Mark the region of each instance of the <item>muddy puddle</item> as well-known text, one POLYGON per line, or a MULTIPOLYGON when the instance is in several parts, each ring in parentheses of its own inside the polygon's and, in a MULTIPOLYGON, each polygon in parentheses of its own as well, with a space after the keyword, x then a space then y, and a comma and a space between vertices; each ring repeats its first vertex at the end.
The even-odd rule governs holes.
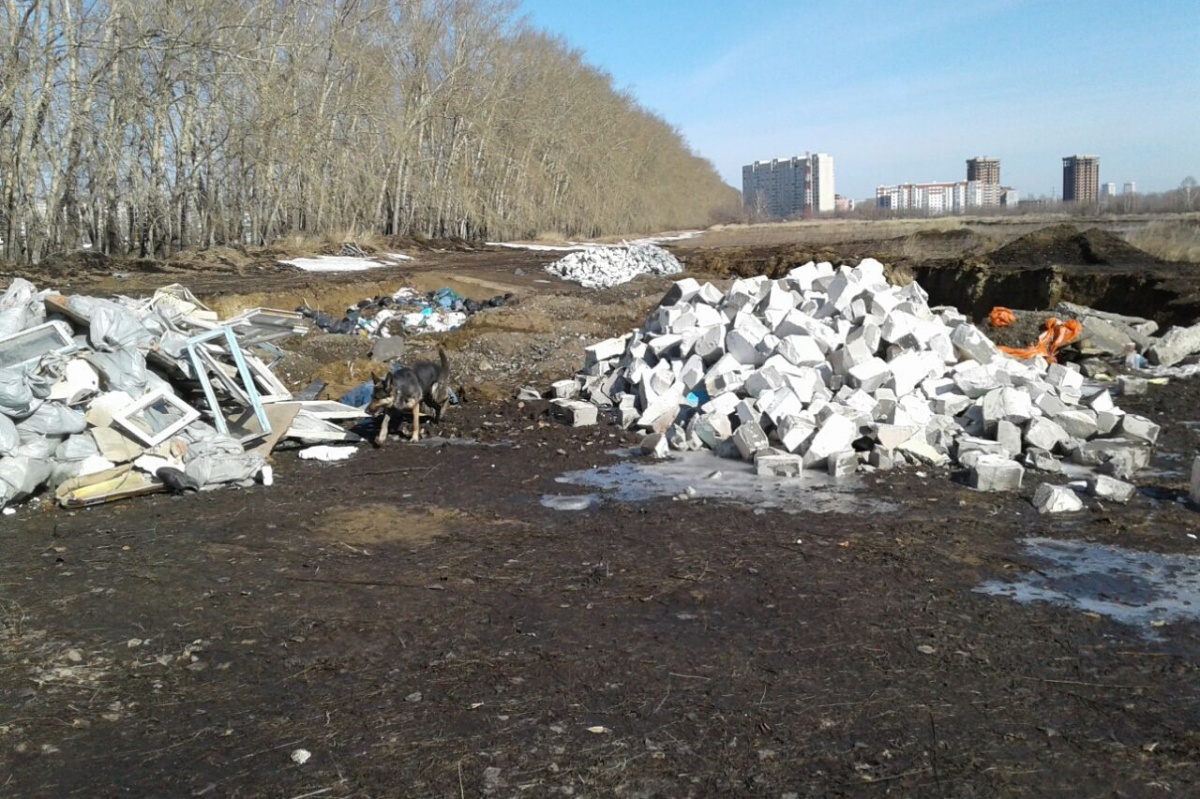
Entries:
POLYGON ((765 509, 778 509, 789 512, 838 513, 884 513, 896 510, 896 505, 865 496, 866 486, 859 476, 835 479, 820 471, 805 471, 799 477, 785 478, 758 476, 749 463, 719 458, 708 452, 680 452, 665 460, 629 457, 615 465, 566 473, 555 479, 560 483, 578 486, 599 491, 603 499, 620 502, 639 502, 661 497, 673 497, 680 501, 697 500, 718 500, 765 509))
POLYGON ((976 592, 1013 599, 1021 603, 1048 602, 1103 616, 1139 628, 1147 637, 1158 638, 1157 629, 1173 622, 1200 620, 1200 556, 1177 555, 1135 551, 1115 546, 1046 538, 1028 538, 1021 541, 1025 553, 1044 565, 1013 580, 991 580, 976 588, 976 592))

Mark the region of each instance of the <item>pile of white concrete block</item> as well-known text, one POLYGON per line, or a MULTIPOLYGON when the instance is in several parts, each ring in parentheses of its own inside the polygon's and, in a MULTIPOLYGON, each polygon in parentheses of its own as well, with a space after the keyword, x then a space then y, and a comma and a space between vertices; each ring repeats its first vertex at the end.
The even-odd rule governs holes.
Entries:
POLYGON ((642 274, 670 275, 682 272, 682 267, 676 258, 666 250, 653 244, 631 244, 617 247, 592 247, 572 253, 557 261, 546 266, 548 272, 590 288, 605 288, 623 284, 642 274))
POLYGON ((970 486, 982 490, 1018 489, 1026 468, 1059 472, 1065 457, 1123 481, 1148 463, 1159 429, 1150 420, 1117 409, 1106 387, 1089 383, 1071 366, 1008 357, 954 308, 931 309, 920 285, 890 286, 881 263, 869 258, 853 268, 810 262, 777 281, 762 277, 735 280, 727 292, 687 277, 675 283, 641 329, 587 347, 585 367, 573 380, 554 384, 555 403, 565 415, 581 419, 584 401, 613 412, 624 427, 644 431, 648 453, 707 448, 755 463, 759 473, 789 476, 806 469, 824 469, 838 476, 864 468, 887 469, 904 463, 968 468, 970 486))

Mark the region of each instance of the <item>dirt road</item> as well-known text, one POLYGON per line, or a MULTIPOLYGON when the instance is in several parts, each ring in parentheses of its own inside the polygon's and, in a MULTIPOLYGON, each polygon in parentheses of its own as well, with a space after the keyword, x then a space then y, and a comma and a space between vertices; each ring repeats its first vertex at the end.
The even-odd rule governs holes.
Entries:
MULTIPOLYGON (((0 587, 0 796, 457 797, 461 796, 1186 797, 1200 780, 1200 626, 1166 612, 1134 625, 1062 603, 1020 603, 976 590, 989 581, 1050 573, 1020 540, 1042 536, 1172 554, 1197 552, 1200 516, 1184 503, 1200 394, 1193 382, 1177 381, 1120 404, 1164 426, 1157 459, 1127 507, 1094 502, 1066 521, 1039 517, 1028 502, 1036 477, 1013 496, 975 493, 936 469, 871 474, 837 486, 812 476, 763 486, 741 476, 741 464, 710 457, 667 485, 627 451, 636 438, 612 426, 572 429, 550 422, 543 402, 471 402, 450 412, 439 437, 419 446, 394 440, 337 464, 301 461, 293 451, 276 451, 274 487, 216 491, 179 499, 157 496, 71 513, 36 503, 4 518, 0 587), (709 488, 748 483, 737 502, 712 498, 709 488)), ((522 342, 549 352, 524 377, 542 378, 581 352, 580 335, 623 328, 663 287, 649 279, 585 299, 592 312, 564 327, 578 288, 536 283, 530 255, 520 262, 451 270, 469 278, 522 286, 550 329, 531 324, 522 342)), ((1137 604, 1162 585, 1074 576, 1056 583, 1065 592, 1137 604)), ((456 367, 468 382, 482 357, 478 336, 458 339, 456 367)))

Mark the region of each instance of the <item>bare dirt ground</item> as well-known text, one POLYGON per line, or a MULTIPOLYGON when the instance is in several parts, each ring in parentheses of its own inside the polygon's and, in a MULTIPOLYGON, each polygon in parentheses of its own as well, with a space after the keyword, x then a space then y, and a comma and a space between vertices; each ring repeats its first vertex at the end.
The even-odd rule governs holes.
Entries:
MULTIPOLYGON (((1128 506, 1096 502, 1066 520, 1039 517, 1028 501, 1039 480, 1032 472, 1017 496, 972 493, 951 473, 915 469, 861 477, 839 512, 663 496, 634 500, 557 480, 568 472, 625 464, 636 437, 610 425, 571 430, 548 420, 545 403, 510 400, 514 387, 570 376, 581 363, 584 343, 637 326, 668 283, 651 277, 596 293, 549 279, 540 269, 552 253, 458 251, 423 254, 412 267, 362 276, 311 276, 265 266, 220 272, 62 272, 83 290, 137 292, 180 281, 215 302, 270 295, 286 308, 298 295, 331 307, 407 284, 474 286, 483 298, 506 286, 517 298, 443 338, 467 399, 422 446, 396 440, 334 465, 300 460, 294 451, 275 452, 275 486, 144 498, 74 513, 34 503, 3 519, 0 599, 0 796, 440 797, 491 796, 1149 797, 1191 795, 1200 777, 1200 627, 1189 621, 1138 627, 1049 603, 1020 604, 974 591, 982 582, 1046 568, 1018 545, 1021 537, 1046 536, 1170 553, 1195 553, 1200 516, 1183 501, 1197 440, 1197 382, 1175 381, 1119 403, 1163 425, 1158 456, 1128 506), (586 511, 553 510, 544 499, 589 494, 597 499, 586 511)), ((371 367, 360 340, 298 341, 296 383, 324 369, 334 394, 371 367)), ((697 275, 722 279, 738 258, 698 241, 676 250, 697 275)), ((834 489, 805 477, 785 492, 797 498, 828 496, 834 489)), ((760 262, 791 258, 799 244, 750 251, 760 262)))

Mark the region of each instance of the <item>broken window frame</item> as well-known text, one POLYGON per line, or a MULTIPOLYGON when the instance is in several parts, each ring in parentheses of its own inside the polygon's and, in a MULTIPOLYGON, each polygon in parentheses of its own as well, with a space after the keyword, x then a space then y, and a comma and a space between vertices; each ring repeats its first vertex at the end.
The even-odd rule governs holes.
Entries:
MULTIPOLYGON (((203 349, 204 345, 223 337, 229 354, 232 358, 241 381, 238 391, 244 396, 260 425, 261 429, 239 439, 243 443, 269 435, 272 430, 251 371, 244 357, 233 328, 228 326, 221 327, 195 335, 187 340, 187 351, 208 403, 214 425, 221 434, 230 435, 229 426, 218 402, 209 374, 206 358, 215 360, 211 353, 203 349)), ((233 381, 219 367, 216 371, 223 385, 233 381)))
POLYGON ((57 333, 57 345, 49 347, 34 355, 9 364, 0 365, 4 369, 18 368, 38 361, 47 354, 52 353, 66 354, 76 348, 75 342, 65 324, 58 321, 53 320, 19 331, 0 340, 0 355, 2 355, 6 347, 14 347, 37 339, 43 331, 57 333))
POLYGON ((160 388, 145 395, 112 415, 113 423, 118 425, 126 432, 132 435, 148 447, 154 447, 166 440, 200 417, 200 413, 166 388, 160 388), (166 427, 152 434, 148 434, 144 428, 130 419, 161 399, 182 413, 181 417, 166 427))

